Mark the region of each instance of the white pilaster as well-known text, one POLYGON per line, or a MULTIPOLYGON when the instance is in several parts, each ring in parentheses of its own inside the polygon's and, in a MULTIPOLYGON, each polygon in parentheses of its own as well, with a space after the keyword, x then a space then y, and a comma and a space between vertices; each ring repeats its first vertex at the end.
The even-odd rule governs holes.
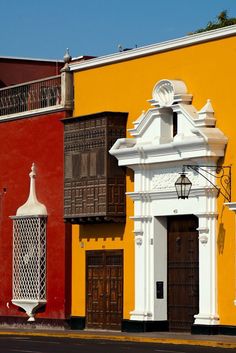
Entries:
POLYGON ((135 201, 134 209, 135 209, 134 223, 135 261, 135 309, 130 313, 131 317, 131 320, 140 320, 144 321, 149 320, 153 320, 152 299, 153 301, 153 268, 151 251, 153 240, 153 219, 150 215, 150 198, 146 190, 149 190, 151 181, 151 175, 150 171, 144 163, 145 159, 145 156, 140 149, 140 158, 141 162, 140 169, 135 172, 135 183, 139 196, 135 201))
POLYGON ((195 315, 195 319, 194 324, 207 325, 215 325, 219 324, 219 317, 217 311, 217 271, 216 248, 216 214, 205 213, 207 214, 197 215, 199 219, 199 229, 198 227, 199 235, 199 314, 195 315))
POLYGON ((131 317, 131 320, 141 320, 143 321, 152 319, 153 313, 151 307, 151 300, 150 295, 153 269, 150 262, 151 256, 150 252, 151 242, 150 231, 152 222, 152 218, 143 216, 145 217, 135 218, 135 228, 134 232, 135 236, 134 240, 135 244, 135 309, 130 313, 131 317))

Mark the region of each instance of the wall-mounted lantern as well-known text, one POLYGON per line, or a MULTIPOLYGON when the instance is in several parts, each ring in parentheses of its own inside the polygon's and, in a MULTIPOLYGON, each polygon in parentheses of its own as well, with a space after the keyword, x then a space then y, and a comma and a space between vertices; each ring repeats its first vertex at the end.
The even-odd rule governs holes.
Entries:
POLYGON ((179 177, 175 183, 175 186, 178 198, 183 199, 184 199, 188 198, 192 185, 191 181, 189 179, 184 171, 183 170, 179 177))
POLYGON ((231 201, 231 166, 211 166, 203 165, 205 166, 193 165, 183 165, 183 169, 179 177, 175 183, 175 186, 178 198, 183 199, 188 198, 192 185, 191 180, 186 176, 185 168, 192 170, 200 175, 208 181, 218 192, 220 194, 229 202, 231 201), (220 181, 220 188, 211 181, 207 176, 212 176, 220 181), (211 169, 211 171, 207 170, 206 168, 211 169))

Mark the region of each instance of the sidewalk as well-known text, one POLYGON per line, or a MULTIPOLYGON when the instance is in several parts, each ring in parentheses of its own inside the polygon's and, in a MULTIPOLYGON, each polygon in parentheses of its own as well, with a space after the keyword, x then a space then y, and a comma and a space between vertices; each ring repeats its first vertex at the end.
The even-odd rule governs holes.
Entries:
POLYGON ((236 348, 236 336, 210 335, 193 335, 186 333, 158 332, 136 333, 131 333, 115 331, 97 330, 85 330, 81 331, 75 330, 69 330, 33 329, 18 329, 0 328, 0 335, 34 336, 49 337, 56 337, 84 339, 101 340, 127 341, 151 343, 173 344, 196 345, 209 347, 236 348))

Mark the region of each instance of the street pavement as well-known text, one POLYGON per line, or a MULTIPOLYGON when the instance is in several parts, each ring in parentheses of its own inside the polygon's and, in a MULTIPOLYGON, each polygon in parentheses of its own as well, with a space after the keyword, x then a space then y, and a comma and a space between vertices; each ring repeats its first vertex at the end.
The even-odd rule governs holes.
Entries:
POLYGON ((128 333, 116 331, 96 330, 85 330, 81 331, 77 330, 66 330, 68 329, 55 330, 44 328, 32 327, 28 328, 18 328, 0 327, 0 338, 4 336, 37 337, 65 338, 85 340, 92 340, 126 342, 137 342, 159 344, 184 345, 195 346, 229 348, 236 350, 236 336, 216 335, 192 335, 189 333, 156 332, 136 333, 128 333))
POLYGON ((206 347, 195 345, 171 344, 124 341, 105 340, 101 339, 98 340, 62 337, 40 336, 19 336, 13 335, 9 336, 5 335, 0 335, 0 353, 49 353, 53 352, 60 353, 223 353, 230 352, 234 353, 236 349, 227 349, 220 347, 206 347))

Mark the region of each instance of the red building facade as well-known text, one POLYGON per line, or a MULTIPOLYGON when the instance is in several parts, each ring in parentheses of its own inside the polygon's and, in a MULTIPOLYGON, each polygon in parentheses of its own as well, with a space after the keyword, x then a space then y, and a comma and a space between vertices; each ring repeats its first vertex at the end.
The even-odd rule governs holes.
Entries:
MULTIPOLYGON (((26 324, 28 318, 22 307, 13 304, 13 277, 13 221, 10 216, 15 216, 18 208, 24 204, 28 197, 30 186, 29 173, 34 162, 36 170, 36 192, 39 202, 45 205, 47 210, 46 229, 46 303, 34 312, 38 324, 47 324, 51 326, 66 326, 71 311, 70 304, 70 268, 71 264, 70 257, 71 247, 70 234, 70 225, 64 223, 63 212, 63 126, 61 119, 70 116, 73 104, 72 93, 72 77, 66 66, 62 72, 50 81, 46 76, 55 76, 55 64, 45 67, 45 62, 34 61, 34 66, 30 69, 31 62, 22 61, 22 71, 25 75, 19 76, 21 66, 19 61, 11 73, 11 77, 4 74, 4 68, 10 63, 2 63, 0 58, 0 80, 6 84, 23 82, 43 78, 37 83, 26 82, 27 91, 22 84, 0 89, 0 106, 1 110, 0 123, 0 163, 1 167, 0 180, 0 256, 1 260, 0 273, 0 324, 26 324), (20 98, 11 100, 11 95, 20 98), (35 99, 34 105, 28 103, 35 99)), ((10 75, 9 66, 6 73, 10 75)), ((30 288, 32 282, 26 284, 30 288)), ((63 65, 58 65, 57 70, 63 65)))
POLYGON ((66 238, 66 229, 63 220, 63 127, 60 120, 66 116, 65 112, 39 116, 1 123, 0 128, 0 143, 1 147, 0 162, 2 166, 0 179, 1 199, 1 237, 0 256, 2 263, 0 270, 1 285, 0 304, 0 316, 26 316, 20 309, 11 303, 12 295, 12 244, 12 221, 9 216, 15 215, 17 208, 26 201, 29 191, 29 173, 33 161, 37 170, 36 187, 38 200, 46 205, 48 211, 47 224, 47 303, 38 315, 40 317, 54 319, 64 319, 67 313, 66 302, 68 306, 69 295, 66 299, 66 281, 65 274, 68 270, 66 265, 70 251, 70 241, 69 234, 66 238))

